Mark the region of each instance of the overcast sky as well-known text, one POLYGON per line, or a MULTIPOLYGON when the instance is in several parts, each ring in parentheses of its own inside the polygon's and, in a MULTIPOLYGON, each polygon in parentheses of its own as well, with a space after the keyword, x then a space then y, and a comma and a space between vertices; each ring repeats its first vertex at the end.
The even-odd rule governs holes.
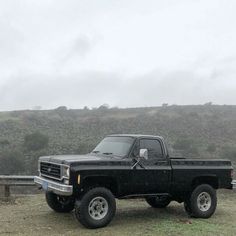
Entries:
POLYGON ((148 106, 162 105, 162 103, 177 104, 202 104, 210 101, 216 104, 236 104, 236 0, 230 0, 127 0, 10 0, 0 0, 0 110, 9 110, 30 109, 36 106, 40 106, 44 109, 54 108, 63 105, 69 108, 96 107, 107 102, 111 106, 127 107, 148 106))

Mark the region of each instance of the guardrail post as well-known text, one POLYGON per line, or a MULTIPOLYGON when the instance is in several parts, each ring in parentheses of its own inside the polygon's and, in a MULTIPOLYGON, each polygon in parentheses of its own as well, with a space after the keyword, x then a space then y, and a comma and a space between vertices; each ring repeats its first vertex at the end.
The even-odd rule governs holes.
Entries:
POLYGON ((34 176, 23 176, 5 175, 0 175, 0 186, 3 186, 3 194, 4 199, 9 200, 11 194, 10 190, 11 186, 15 187, 16 186, 35 186, 34 180, 34 176))
POLYGON ((9 198, 10 196, 10 186, 9 185, 5 185, 4 188, 4 194, 5 198, 9 198))

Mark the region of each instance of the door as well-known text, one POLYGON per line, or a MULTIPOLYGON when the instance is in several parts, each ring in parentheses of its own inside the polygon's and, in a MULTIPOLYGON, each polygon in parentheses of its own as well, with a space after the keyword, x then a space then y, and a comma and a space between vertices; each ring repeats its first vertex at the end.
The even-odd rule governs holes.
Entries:
POLYGON ((142 149, 148 149, 148 160, 141 159, 139 163, 132 171, 133 194, 137 194, 154 193, 168 193, 170 180, 171 168, 168 160, 165 155, 161 141, 157 139, 146 138, 142 138, 137 141, 134 153, 137 153, 137 150, 142 149))

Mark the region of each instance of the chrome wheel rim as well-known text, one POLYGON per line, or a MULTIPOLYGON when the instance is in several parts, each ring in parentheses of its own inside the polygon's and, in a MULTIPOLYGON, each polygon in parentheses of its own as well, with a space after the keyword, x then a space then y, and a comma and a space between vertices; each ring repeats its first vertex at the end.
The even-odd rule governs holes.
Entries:
POLYGON ((204 212, 208 211, 210 209, 211 205, 211 198, 210 194, 206 192, 203 192, 199 194, 197 198, 197 205, 199 209, 200 210, 204 212))
POLYGON ((95 220, 100 220, 104 218, 107 215, 108 211, 108 203, 106 199, 102 197, 94 197, 90 202, 88 208, 88 212, 91 218, 95 220))

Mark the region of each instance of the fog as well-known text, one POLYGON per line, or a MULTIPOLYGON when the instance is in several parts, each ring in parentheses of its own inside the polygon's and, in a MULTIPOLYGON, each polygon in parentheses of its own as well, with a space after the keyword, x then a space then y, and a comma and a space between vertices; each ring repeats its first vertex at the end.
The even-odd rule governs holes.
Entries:
POLYGON ((109 0, 91 1, 67 1, 53 0, 49 1, 18 0, 14 1, 0 1, 0 110, 31 109, 35 106, 40 106, 45 109, 53 108, 64 105, 70 108, 96 107, 107 102, 110 106, 128 107, 147 106, 155 106, 163 103, 174 104, 202 104, 210 101, 216 104, 235 104, 236 98, 236 14, 236 2, 232 0, 226 1, 208 0, 176 1, 172 0, 164 1, 138 0, 122 1, 109 0))

